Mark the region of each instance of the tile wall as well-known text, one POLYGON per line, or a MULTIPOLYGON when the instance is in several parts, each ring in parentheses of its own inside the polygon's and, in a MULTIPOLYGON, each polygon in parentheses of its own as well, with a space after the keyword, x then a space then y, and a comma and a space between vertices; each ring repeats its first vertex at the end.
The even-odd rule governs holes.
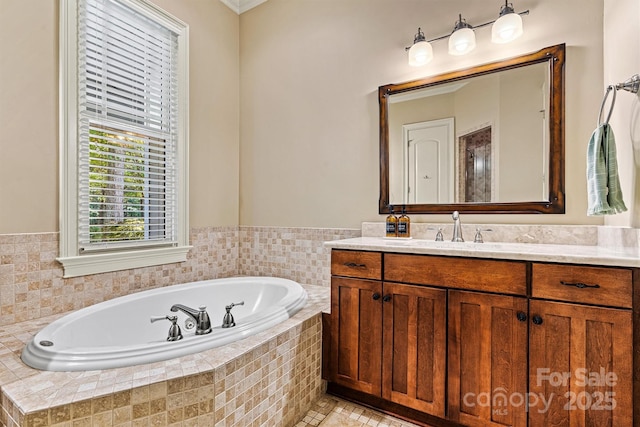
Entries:
POLYGON ((57 260, 59 242, 57 233, 16 234, 0 235, 0 326, 7 325, 79 309, 105 300, 143 290, 193 281, 242 275, 270 275, 291 279, 303 284, 308 284, 329 286, 329 250, 322 246, 323 241, 360 236, 360 230, 262 227, 203 227, 191 229, 190 243, 193 247, 185 263, 172 264, 66 279, 62 278, 62 269, 57 260))

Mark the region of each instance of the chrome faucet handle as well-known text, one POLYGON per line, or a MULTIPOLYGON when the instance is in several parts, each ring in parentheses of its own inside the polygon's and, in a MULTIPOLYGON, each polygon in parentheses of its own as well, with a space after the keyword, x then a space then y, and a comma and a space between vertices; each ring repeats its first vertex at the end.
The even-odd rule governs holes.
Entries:
POLYGON ((175 341, 179 340, 183 338, 180 328, 177 324, 178 317, 174 315, 172 316, 167 315, 163 316, 150 316, 150 322, 153 323, 157 321, 168 319, 171 323, 171 325, 168 332, 167 341, 175 341))
POLYGON ((225 314, 223 318, 222 327, 223 328, 228 328, 236 326, 233 316, 231 313, 231 309, 235 306, 242 305, 244 305, 244 301, 242 301, 238 303, 232 303, 229 305, 225 306, 226 313, 225 314))
POLYGON ((235 306, 244 305, 244 301, 242 301, 238 303, 231 303, 231 304, 226 306, 225 308, 228 312, 230 310, 235 306))
POLYGON ((443 233, 442 232, 442 228, 439 228, 435 238, 435 241, 444 241, 443 233))
POLYGON ((482 234, 482 231, 494 231, 491 229, 485 229, 483 230, 479 227, 477 227, 476 230, 476 234, 474 239, 474 243, 484 243, 482 234))

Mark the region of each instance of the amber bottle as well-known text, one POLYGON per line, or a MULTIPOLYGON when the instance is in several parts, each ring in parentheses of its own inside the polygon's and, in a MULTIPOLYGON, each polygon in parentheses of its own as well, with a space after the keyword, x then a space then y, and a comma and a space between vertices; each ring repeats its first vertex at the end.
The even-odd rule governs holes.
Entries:
POLYGON ((403 205, 401 215, 398 219, 397 226, 397 236, 399 237, 406 238, 410 237, 410 218, 406 214, 406 209, 403 205))
POLYGON ((397 237, 398 225, 398 217, 394 214, 393 209, 393 205, 389 205, 389 214, 386 218, 386 237, 397 237))

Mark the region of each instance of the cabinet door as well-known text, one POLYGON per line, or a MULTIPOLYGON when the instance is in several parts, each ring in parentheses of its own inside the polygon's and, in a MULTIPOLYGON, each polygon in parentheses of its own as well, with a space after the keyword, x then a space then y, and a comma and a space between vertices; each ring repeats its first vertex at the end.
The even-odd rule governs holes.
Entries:
POLYGON ((331 306, 331 354, 330 376, 335 383, 367 393, 380 396, 381 386, 382 323, 382 302, 381 297, 382 283, 377 281, 332 277, 331 306))
POLYGON ((620 427, 632 425, 632 367, 633 359, 632 336, 632 314, 630 310, 593 307, 537 300, 531 300, 530 305, 531 322, 530 329, 530 400, 532 404, 529 412, 530 426, 611 426, 620 427))
POLYGON ((445 411, 446 331, 446 290, 418 286, 384 283, 383 290, 383 344, 382 397, 393 402, 437 416, 444 417, 445 411))
POLYGON ((527 302, 526 298, 458 291, 449 291, 449 358, 448 405, 450 418, 466 426, 527 426, 526 408, 527 374, 527 302))

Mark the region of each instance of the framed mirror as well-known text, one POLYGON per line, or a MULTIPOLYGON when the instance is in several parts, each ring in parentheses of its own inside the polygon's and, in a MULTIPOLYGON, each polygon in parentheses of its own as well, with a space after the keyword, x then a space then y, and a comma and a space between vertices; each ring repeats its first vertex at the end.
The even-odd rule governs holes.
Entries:
POLYGON ((450 213, 455 210, 464 213, 537 213, 564 214, 564 84, 565 45, 561 44, 517 57, 409 82, 380 86, 378 92, 380 111, 380 185, 379 214, 389 213, 389 205, 406 207, 406 212, 415 214, 450 213))

